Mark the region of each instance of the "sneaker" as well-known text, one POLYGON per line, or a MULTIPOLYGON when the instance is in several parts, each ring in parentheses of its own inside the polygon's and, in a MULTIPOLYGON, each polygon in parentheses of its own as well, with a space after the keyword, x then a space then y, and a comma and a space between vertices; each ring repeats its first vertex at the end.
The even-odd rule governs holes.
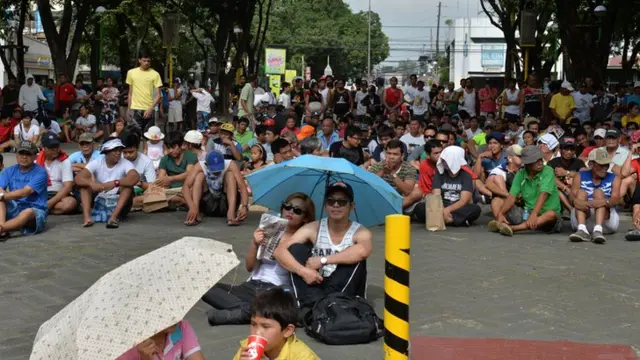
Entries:
POLYGON ((628 241, 640 241, 640 230, 634 229, 632 229, 628 231, 629 232, 625 235, 625 239, 628 241))
POLYGON ((579 230, 569 236, 569 240, 572 242, 584 242, 592 240, 590 234, 582 230, 579 230))
POLYGON ((496 220, 491 220, 488 224, 488 228, 490 232, 498 233, 500 231, 499 228, 499 222, 496 220))
POLYGON ((513 236, 513 232, 512 228, 508 225, 504 223, 499 223, 498 226, 500 234, 504 235, 505 236, 511 237, 513 236))
POLYGON ((604 244, 606 240, 606 239, 601 231, 594 231, 593 235, 591 240, 596 244, 604 244))

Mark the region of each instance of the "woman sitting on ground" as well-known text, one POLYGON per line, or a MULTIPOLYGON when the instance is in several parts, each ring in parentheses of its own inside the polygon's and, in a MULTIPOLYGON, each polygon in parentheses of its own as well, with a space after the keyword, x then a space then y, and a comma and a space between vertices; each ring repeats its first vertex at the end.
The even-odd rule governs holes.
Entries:
MULTIPOLYGON (((236 286, 223 284, 217 284, 204 295, 202 300, 214 308, 208 312, 208 320, 210 325, 239 324, 249 324, 251 304, 256 295, 271 288, 290 286, 290 276, 288 271, 279 265, 272 254, 268 254, 260 260, 257 259, 258 249, 263 242, 267 240, 263 229, 258 228, 254 233, 250 249, 246 256, 246 269, 252 273, 248 281, 236 286)), ((305 193, 292 193, 283 203, 281 207, 281 217, 288 220, 287 228, 284 232, 279 234, 278 242, 287 240, 302 226, 315 220, 315 206, 313 202, 305 193)))

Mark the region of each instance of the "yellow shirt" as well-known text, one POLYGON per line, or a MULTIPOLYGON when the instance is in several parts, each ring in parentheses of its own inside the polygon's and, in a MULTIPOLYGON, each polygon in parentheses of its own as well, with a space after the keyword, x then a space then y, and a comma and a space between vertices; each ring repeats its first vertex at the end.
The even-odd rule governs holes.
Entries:
MULTIPOLYGON (((554 109, 560 118, 563 119, 568 115, 572 113, 573 109, 577 107, 574 98, 571 94, 565 96, 560 93, 556 93, 558 94, 553 95, 549 107, 550 109, 554 109)), ((566 123, 568 124, 572 117, 569 117, 566 123)))
MULTIPOLYGON (((276 359, 269 359, 272 360, 321 360, 303 341, 297 339, 295 335, 294 335, 288 338, 280 353, 276 359)), ((248 340, 246 339, 240 342, 241 347, 238 350, 238 351, 232 360, 239 360, 241 355, 242 349, 247 347, 248 340)))
POLYGON ((635 123, 640 125, 640 115, 636 115, 635 117, 631 118, 630 119, 629 115, 626 115, 622 117, 621 122, 622 126, 625 127, 626 127, 627 123, 631 121, 631 122, 635 122, 635 123))
POLYGON ((155 89, 162 87, 162 82, 159 73, 152 69, 145 71, 141 70, 139 67, 134 69, 129 70, 127 74, 126 82, 133 90, 133 96, 131 100, 131 110, 147 110, 153 103, 154 88, 155 89))

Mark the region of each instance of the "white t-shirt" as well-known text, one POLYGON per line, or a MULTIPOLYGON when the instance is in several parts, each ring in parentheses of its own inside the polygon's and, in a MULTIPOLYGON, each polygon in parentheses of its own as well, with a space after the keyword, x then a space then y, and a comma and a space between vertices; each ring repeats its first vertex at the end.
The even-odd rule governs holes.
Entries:
POLYGON ((204 89, 202 93, 198 92, 194 92, 193 95, 195 99, 196 97, 197 103, 197 111, 199 112, 203 112, 210 113, 211 109, 210 104, 215 101, 214 100, 210 93, 206 92, 204 89))
POLYGON ((412 85, 407 85, 403 90, 405 95, 409 95, 408 96, 411 102, 413 102, 418 91, 417 87, 413 87, 412 85))
POLYGON ((424 87, 421 91, 414 89, 413 101, 413 105, 412 107, 414 115, 423 115, 427 112, 430 101, 429 93, 424 87))
MULTIPOLYGON (((96 182, 103 183, 122 179, 130 170, 135 170, 134 165, 129 161, 123 158, 113 167, 109 168, 104 157, 90 161, 85 168, 91 172, 96 182)), ((109 191, 100 194, 117 194, 119 188, 115 188, 109 191)))
POLYGON ((153 162, 149 157, 139 151, 137 157, 132 163, 135 169, 138 173, 142 182, 148 183, 152 183, 156 181, 157 177, 153 162))
POLYGON ((96 122, 97 124, 96 118, 94 115, 90 114, 85 118, 81 116, 76 119, 75 125, 78 126, 83 126, 87 127, 89 132, 93 133, 97 133, 97 129, 96 122))
POLYGON ((72 168, 71 160, 68 158, 63 161, 56 159, 49 164, 45 160, 45 167, 47 171, 51 185, 47 186, 47 191, 52 192, 58 192, 63 188, 64 182, 73 182, 74 178, 72 168))
POLYGON ((206 166, 206 161, 201 160, 199 163, 205 175, 205 180, 210 191, 221 192, 223 188, 224 184, 224 177, 232 161, 233 160, 224 160, 224 168, 222 172, 218 175, 212 174, 209 170, 207 164, 206 166))
MULTIPOLYGON (((182 94, 181 97, 173 100, 169 102, 169 107, 172 108, 182 108, 182 94)), ((175 89, 172 88, 168 90, 168 94, 173 98, 175 97, 175 93, 176 93, 175 89)))
POLYGON ((48 131, 52 132, 57 135, 57 134, 61 133, 62 130, 61 130, 60 126, 57 121, 51 121, 51 123, 49 129, 47 129, 43 127, 44 131, 48 131))
POLYGON ((574 116, 582 121, 580 122, 585 122, 590 120, 590 109, 591 109, 589 105, 592 103, 593 95, 587 93, 583 94, 578 91, 572 93, 576 104, 576 108, 574 112, 574 116))
POLYGON ((327 106, 328 102, 329 92, 329 88, 324 87, 326 88, 322 89, 320 89, 319 92, 322 95, 323 99, 323 105, 326 106, 327 106))
POLYGON ((366 115, 367 111, 367 107, 360 102, 369 94, 366 92, 358 91, 355 96, 355 100, 357 107, 357 115, 363 116, 366 115))
POLYGON ((281 93, 278 100, 278 104, 282 105, 285 109, 289 109, 291 105, 291 99, 289 94, 281 93))
POLYGON ((409 133, 403 135, 400 139, 400 141, 404 143, 407 147, 407 152, 410 153, 417 147, 425 145, 424 135, 420 135, 416 137, 413 136, 409 133))
POLYGON ((28 129, 25 128, 22 122, 14 127, 14 134, 19 141, 29 140, 36 136, 40 134, 40 129, 38 125, 32 121, 28 129))

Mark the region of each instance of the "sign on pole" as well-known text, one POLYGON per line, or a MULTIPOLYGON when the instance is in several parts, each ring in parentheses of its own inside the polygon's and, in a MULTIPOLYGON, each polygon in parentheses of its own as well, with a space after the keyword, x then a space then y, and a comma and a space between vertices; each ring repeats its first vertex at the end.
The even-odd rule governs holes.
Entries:
POLYGON ((286 65, 286 49, 266 48, 265 51, 265 74, 271 74, 282 75, 285 73, 286 65))
POLYGON ((285 82, 292 84, 293 83, 293 79, 297 76, 297 71, 295 70, 286 70, 285 73, 285 82))
POLYGON ((273 94, 277 97, 280 95, 281 77, 281 75, 269 75, 269 85, 273 94))

